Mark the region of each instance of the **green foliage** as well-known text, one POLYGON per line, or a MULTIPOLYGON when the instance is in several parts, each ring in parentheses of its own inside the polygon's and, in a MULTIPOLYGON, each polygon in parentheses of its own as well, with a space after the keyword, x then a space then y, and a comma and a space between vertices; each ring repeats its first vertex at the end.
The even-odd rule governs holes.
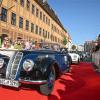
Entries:
POLYGON ((72 45, 72 50, 75 50, 76 48, 76 46, 74 45, 72 45))
POLYGON ((68 41, 67 41, 66 37, 64 37, 63 42, 64 45, 66 45, 68 41))
POLYGON ((3 0, 0 0, 0 5, 1 5, 3 0))

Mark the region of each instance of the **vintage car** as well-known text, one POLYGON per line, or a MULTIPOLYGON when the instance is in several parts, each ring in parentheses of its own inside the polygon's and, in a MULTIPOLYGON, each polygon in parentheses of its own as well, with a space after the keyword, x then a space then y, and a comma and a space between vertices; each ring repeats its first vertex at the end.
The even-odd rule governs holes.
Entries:
POLYGON ((71 57, 72 63, 74 63, 79 64, 80 62, 80 55, 75 52, 71 51, 73 52, 69 52, 69 54, 71 57))
POLYGON ((61 51, 56 51, 48 49, 30 50, 8 50, 0 49, 0 82, 1 86, 4 85, 4 86, 8 86, 12 87, 19 88, 22 84, 33 85, 35 84, 39 86, 40 92, 45 95, 50 95, 53 90, 54 84, 56 79, 62 74, 69 71, 70 69, 70 62, 68 54, 61 51))

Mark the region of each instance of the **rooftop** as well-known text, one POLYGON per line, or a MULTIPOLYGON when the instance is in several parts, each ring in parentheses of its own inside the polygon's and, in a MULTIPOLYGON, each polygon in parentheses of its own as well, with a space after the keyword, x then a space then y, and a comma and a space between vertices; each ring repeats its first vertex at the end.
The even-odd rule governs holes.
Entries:
POLYGON ((66 33, 67 31, 63 26, 55 12, 50 6, 47 2, 43 2, 43 0, 34 0, 46 11, 49 15, 49 16, 57 22, 66 33))

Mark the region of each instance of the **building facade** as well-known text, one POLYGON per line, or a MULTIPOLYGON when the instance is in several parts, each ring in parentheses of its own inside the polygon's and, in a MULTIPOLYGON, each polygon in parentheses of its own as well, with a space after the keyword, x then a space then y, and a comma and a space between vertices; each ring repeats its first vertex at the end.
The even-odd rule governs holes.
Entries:
POLYGON ((77 46, 77 51, 79 51, 83 52, 84 50, 84 45, 77 45, 76 48, 77 46))
POLYGON ((84 51, 90 53, 92 53, 93 50, 97 44, 97 42, 95 41, 86 41, 84 44, 84 51))
POLYGON ((13 40, 14 41, 20 38, 24 40, 28 40, 33 39, 35 41, 39 41, 37 42, 43 41, 55 43, 60 43, 58 44, 63 45, 63 40, 65 36, 67 40, 68 38, 69 40, 69 35, 65 29, 64 28, 59 19, 52 8, 50 6, 47 2, 47 0, 2 0, 2 3, 0 7, 1 11, 0 18, 0 35, 3 37, 7 36, 13 40))

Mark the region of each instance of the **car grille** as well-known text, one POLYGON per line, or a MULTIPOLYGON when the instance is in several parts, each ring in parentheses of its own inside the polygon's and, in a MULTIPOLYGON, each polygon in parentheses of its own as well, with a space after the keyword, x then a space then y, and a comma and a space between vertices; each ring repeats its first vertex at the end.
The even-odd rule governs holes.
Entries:
POLYGON ((19 69, 19 67, 23 54, 22 52, 18 52, 15 57, 14 61, 13 61, 11 69, 9 78, 11 79, 15 79, 18 71, 19 69))
POLYGON ((0 68, 0 78, 5 78, 6 76, 6 71, 8 63, 10 58, 8 57, 2 57, 4 56, 0 57, 0 58, 4 59, 4 63, 2 68, 0 68))
POLYGON ((0 54, 0 59, 3 59, 4 60, 3 65, 2 67, 2 63, 1 61, 0 72, 0 78, 12 79, 13 80, 16 78, 19 68, 20 63, 23 56, 23 53, 21 52, 10 52, 9 54, 9 51, 4 51, 4 56, 2 51, 0 54))

